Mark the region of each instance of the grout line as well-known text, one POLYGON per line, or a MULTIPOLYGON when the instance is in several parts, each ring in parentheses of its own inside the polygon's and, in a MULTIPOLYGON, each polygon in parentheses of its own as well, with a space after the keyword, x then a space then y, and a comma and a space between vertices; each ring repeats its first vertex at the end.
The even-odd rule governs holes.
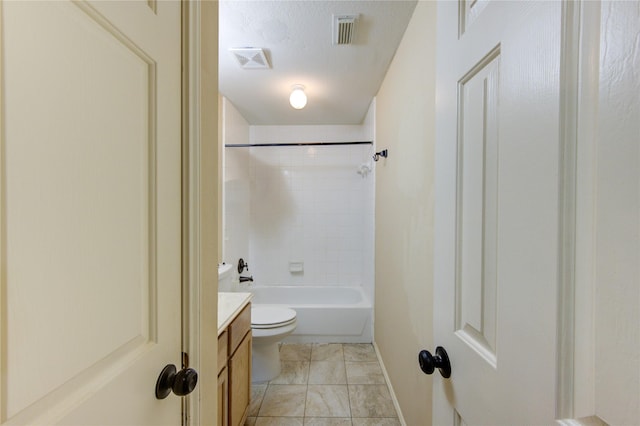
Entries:
POLYGON ((259 414, 263 403, 266 396, 267 392, 269 388, 270 381, 268 382, 267 383, 265 389, 260 400, 260 404, 259 404, 256 412, 255 415, 256 418, 259 417, 259 414))
POLYGON ((304 423, 304 418, 308 417, 307 416, 306 414, 307 414, 306 410, 308 394, 308 386, 309 388, 308 380, 307 380, 305 396, 305 405, 303 415, 303 425, 304 423))
POLYGON ((353 414, 351 404, 349 382, 346 369, 346 361, 344 358, 344 346, 342 343, 341 348, 341 350, 343 354, 342 361, 345 374, 345 380, 347 388, 347 395, 349 406, 349 415, 352 426, 353 424, 353 414))
POLYGON ((308 368, 306 382, 306 386, 304 406, 303 415, 303 423, 304 425, 304 420, 307 416, 306 408, 307 406, 308 394, 309 382, 310 370, 311 360, 312 346, 310 345, 309 357, 308 364, 309 362, 308 368))
POLYGON ((398 401, 394 390, 389 377, 385 366, 382 360, 377 344, 374 341, 372 344, 374 348, 378 362, 382 370, 388 390, 389 390, 396 412, 398 419, 402 426, 407 426, 405 421, 398 401))

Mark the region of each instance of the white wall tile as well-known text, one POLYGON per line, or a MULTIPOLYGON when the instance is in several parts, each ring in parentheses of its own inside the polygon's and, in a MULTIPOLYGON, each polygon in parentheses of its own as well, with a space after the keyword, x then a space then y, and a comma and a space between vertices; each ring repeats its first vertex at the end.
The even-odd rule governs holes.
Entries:
MULTIPOLYGON (((360 125, 310 125, 290 126, 263 125, 259 126, 251 126, 250 130, 252 143, 285 143, 314 142, 333 142, 356 141, 364 141, 371 140, 371 129, 360 125)), ((374 123, 368 123, 372 129, 374 123)))
MULTIPOLYGON (((247 257, 249 248, 249 244, 250 178, 250 160, 248 148, 225 148, 223 154, 223 225, 223 261, 235 264, 240 257, 247 257)), ((224 144, 249 144, 249 126, 247 122, 227 99, 223 97, 222 106, 222 132, 224 144)))
MULTIPOLYGON (((361 164, 369 161, 373 149, 371 145, 345 145, 341 146, 283 147, 253 147, 248 149, 248 159, 234 162, 234 168, 244 167, 248 180, 248 211, 245 216, 238 214, 238 221, 248 220, 248 252, 245 256, 257 285, 364 285, 368 294, 373 292, 373 212, 374 174, 363 177, 356 172, 361 164), (304 273, 289 272, 289 261, 304 261, 304 273)), ((251 143, 266 142, 299 142, 294 133, 298 130, 305 141, 323 141, 366 140, 372 131, 349 126, 309 126, 253 126, 251 130, 251 143)), ((233 206, 247 207, 235 201, 227 210, 227 215, 233 215, 233 206)), ((247 196, 241 193, 237 197, 247 196)))

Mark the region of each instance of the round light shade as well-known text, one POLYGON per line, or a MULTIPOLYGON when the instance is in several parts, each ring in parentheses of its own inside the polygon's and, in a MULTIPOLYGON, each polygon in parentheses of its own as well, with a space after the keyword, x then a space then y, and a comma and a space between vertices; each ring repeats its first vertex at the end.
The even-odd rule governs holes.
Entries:
POLYGON ((301 109, 305 107, 307 103, 307 97, 304 91, 304 86, 300 85, 294 85, 289 100, 292 107, 296 109, 301 109))

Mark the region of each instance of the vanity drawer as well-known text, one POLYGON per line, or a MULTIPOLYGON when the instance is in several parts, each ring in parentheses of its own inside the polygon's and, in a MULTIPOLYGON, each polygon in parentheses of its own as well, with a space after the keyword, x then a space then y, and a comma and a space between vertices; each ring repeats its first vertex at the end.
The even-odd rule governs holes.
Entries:
POLYGON ((218 369, 217 371, 219 375, 221 370, 225 367, 227 363, 228 353, 228 333, 226 330, 218 336, 218 369))
POLYGON ((233 353, 244 337, 251 328, 251 304, 249 303, 242 311, 233 321, 230 325, 228 329, 229 333, 229 356, 233 353))

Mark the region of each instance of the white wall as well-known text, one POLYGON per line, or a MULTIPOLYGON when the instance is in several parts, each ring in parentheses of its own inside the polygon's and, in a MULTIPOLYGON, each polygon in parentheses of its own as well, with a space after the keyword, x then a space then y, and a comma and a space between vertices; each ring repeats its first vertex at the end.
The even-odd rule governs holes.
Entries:
POLYGON ((388 148, 389 158, 376 163, 376 242, 375 269, 376 290, 375 317, 375 339, 407 425, 427 425, 431 423, 432 380, 420 371, 417 360, 419 349, 433 349, 432 327, 434 183, 435 99, 435 2, 418 2, 412 18, 376 98, 376 142, 378 150, 388 148))

